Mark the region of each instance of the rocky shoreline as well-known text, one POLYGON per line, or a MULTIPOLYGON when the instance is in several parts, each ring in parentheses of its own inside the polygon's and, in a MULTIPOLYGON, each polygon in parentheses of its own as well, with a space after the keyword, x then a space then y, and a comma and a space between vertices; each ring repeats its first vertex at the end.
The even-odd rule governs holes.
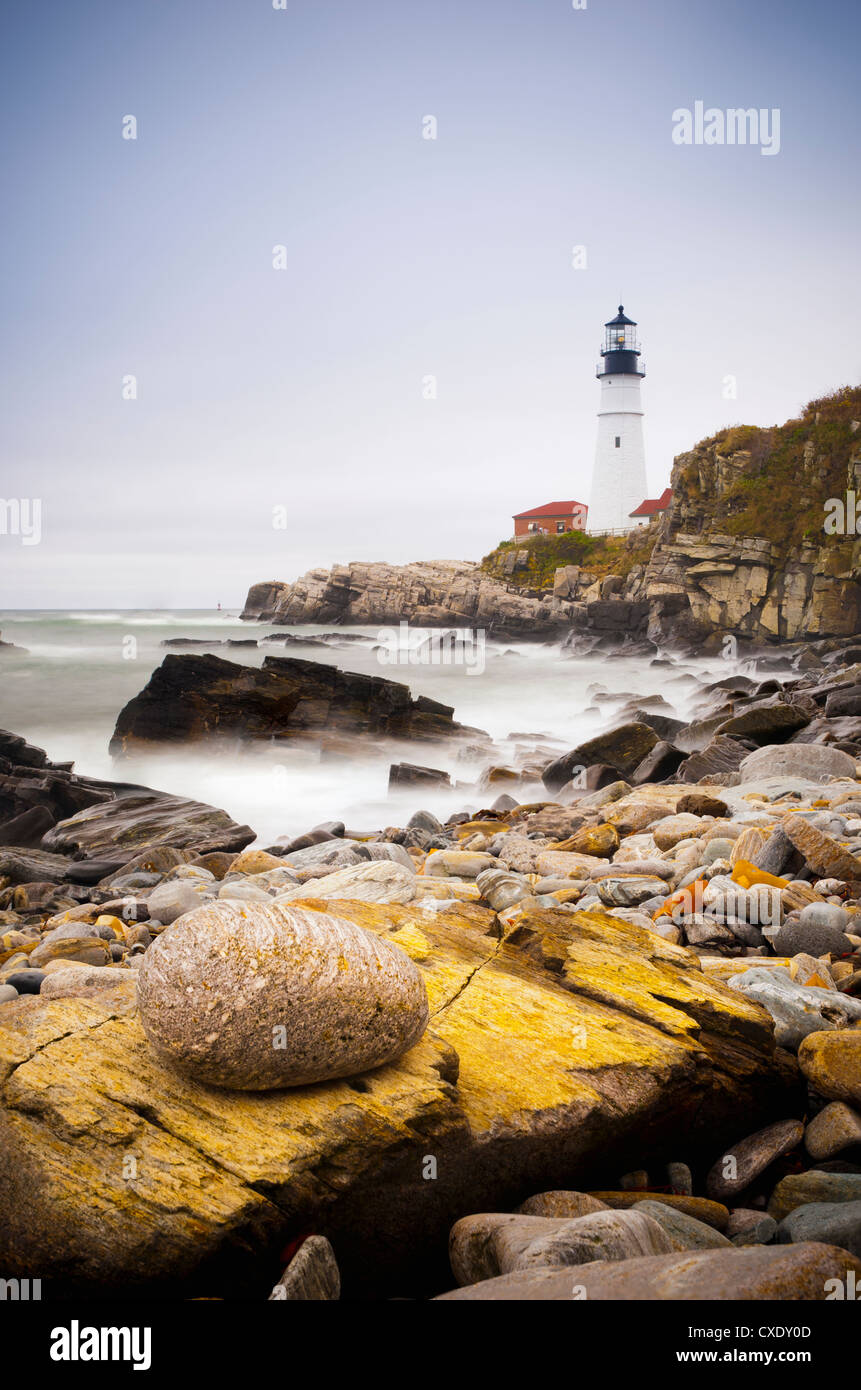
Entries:
POLYGON ((487 737, 454 724, 451 710, 314 662, 267 661, 262 671, 207 656, 169 657, 119 719, 119 746, 177 724, 185 737, 209 736, 226 710, 231 738, 289 735, 299 707, 302 734, 379 737, 388 718, 406 720, 406 733, 479 741, 489 760, 458 811, 443 821, 420 805, 422 777, 410 778, 417 806, 403 825, 354 828, 335 820, 262 847, 223 811, 143 787, 85 779, 12 734, 0 734, 0 1227, 4 1264, 63 1293, 223 1298, 687 1299, 826 1299, 861 1270, 861 669, 826 644, 810 648, 784 680, 732 674, 701 688, 698 715, 686 724, 657 700, 608 699, 606 731, 570 750, 525 744, 521 765, 499 766, 487 737))

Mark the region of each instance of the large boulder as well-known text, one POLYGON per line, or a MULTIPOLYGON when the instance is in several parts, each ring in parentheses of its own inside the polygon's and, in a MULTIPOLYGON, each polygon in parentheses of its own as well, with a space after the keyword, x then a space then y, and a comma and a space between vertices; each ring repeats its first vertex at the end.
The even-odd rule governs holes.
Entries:
MULTIPOLYGON (((739 1113, 766 1123, 792 1113, 801 1100, 795 1063, 775 1049, 769 1014, 703 973, 693 953, 601 912, 534 909, 523 914, 505 940, 494 912, 471 903, 445 908, 309 900, 303 906, 352 922, 406 952, 420 970, 430 1005, 430 1029, 404 1056, 361 1075, 263 1093, 229 1091, 185 1078, 147 1041, 130 984, 79 998, 21 997, 0 1009, 0 1265, 71 1290, 145 1289, 170 1294, 269 1294, 282 1266, 275 1253, 309 1229, 332 1240, 348 1292, 430 1292, 447 1286, 447 1235, 457 1218, 483 1209, 510 1210, 537 1191, 553 1191, 677 1156, 680 1133, 692 1160, 712 1159, 717 1145, 737 1139, 739 1113)), ((163 988, 174 994, 181 978, 167 971, 163 988)), ((152 951, 182 930, 182 923, 168 928, 152 951)))
POLYGON ((581 771, 594 764, 605 764, 616 769, 623 778, 631 776, 646 756, 659 742, 658 736, 647 724, 633 721, 587 741, 557 759, 544 769, 541 778, 550 792, 556 792, 581 771))
POLYGON ((212 655, 168 655, 153 673, 146 687, 121 710, 109 748, 116 757, 167 744, 226 736, 252 740, 328 734, 352 735, 363 734, 432 739, 466 731, 452 720, 453 709, 424 697, 413 699, 408 686, 379 677, 342 671, 331 665, 293 658, 266 657, 261 668, 242 666, 212 655))
POLYGON ((239 825, 224 811, 196 801, 155 791, 139 790, 93 806, 57 824, 43 839, 44 848, 72 855, 79 853, 87 857, 110 856, 111 860, 127 861, 147 849, 163 846, 182 849, 192 847, 200 854, 218 850, 240 850, 257 837, 248 825, 239 825))
POLYGON ((195 910, 151 945, 138 972, 141 1019, 146 1035, 166 1060, 192 1079, 234 1090, 269 1090, 360 1073, 397 1059, 420 1039, 428 1023, 427 995, 420 971, 404 951, 343 918, 275 903, 244 908, 224 902, 195 910))

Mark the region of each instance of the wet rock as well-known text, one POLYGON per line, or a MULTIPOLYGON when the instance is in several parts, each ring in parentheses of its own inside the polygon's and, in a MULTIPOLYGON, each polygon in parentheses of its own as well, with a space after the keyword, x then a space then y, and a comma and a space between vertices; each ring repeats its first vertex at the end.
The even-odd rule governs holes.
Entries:
POLYGON ((748 751, 745 745, 725 735, 719 735, 700 751, 695 751, 680 764, 677 773, 678 780, 690 783, 703 781, 707 782, 716 776, 737 771, 748 751))
POLYGON ((776 954, 789 957, 801 953, 819 956, 828 954, 841 955, 851 951, 852 947, 844 932, 838 927, 803 920, 804 909, 798 920, 784 923, 772 940, 773 948, 776 954))
POLYGON ((776 1244, 796 1244, 802 1242, 818 1242, 842 1248, 861 1260, 861 1200, 836 1203, 811 1203, 797 1207, 779 1223, 775 1237, 776 1244))
POLYGON ((325 1237, 314 1235, 307 1238, 293 1257, 270 1295, 270 1301, 334 1301, 340 1298, 340 1276, 333 1248, 325 1237))
POLYGON ((281 904, 244 909, 224 904, 198 910, 159 938, 146 954, 138 976, 141 1021, 149 1039, 185 1076, 232 1090, 266 1090, 356 1074, 394 1060, 419 1041, 428 1023, 427 996, 421 974, 405 953, 340 917, 281 904))
POLYGON ((39 945, 30 954, 29 959, 32 966, 38 968, 44 967, 49 961, 61 959, 94 966, 110 964, 110 952, 107 943, 99 937, 94 928, 81 923, 71 922, 53 929, 44 936, 39 945))
POLYGON ((825 744, 792 743, 767 745, 747 755, 740 766, 744 783, 774 776, 794 776, 806 778, 816 782, 828 777, 855 777, 855 759, 837 749, 825 744))
POLYGON ((633 1301, 717 1300, 757 1302, 761 1300, 818 1301, 828 1297, 827 1281, 836 1280, 845 1285, 850 1270, 861 1282, 861 1261, 835 1246, 804 1243, 787 1247, 755 1247, 739 1250, 716 1250, 629 1259, 618 1263, 598 1262, 566 1270, 545 1269, 516 1272, 438 1296, 438 1301, 563 1301, 569 1304, 574 1297, 592 1301, 612 1301, 624 1304, 633 1301))
POLYGON ((845 1029, 861 1019, 861 1002, 835 991, 800 985, 793 981, 788 970, 755 967, 733 977, 729 985, 763 1006, 771 1015, 775 1024, 775 1040, 778 1046, 796 1050, 807 1035, 817 1031, 845 1029))
POLYGON ((726 1202, 743 1191, 778 1158, 789 1153, 801 1143, 804 1133, 804 1125, 798 1120, 786 1120, 760 1130, 727 1149, 709 1171, 706 1181, 706 1192, 715 1201, 726 1202))
POLYGON ((93 967, 81 965, 73 965, 46 974, 39 991, 41 995, 54 998, 71 997, 97 989, 111 989, 119 982, 128 980, 128 970, 116 966, 108 965, 93 967))
POLYGON ((718 1231, 724 1232, 729 1219, 729 1212, 724 1205, 709 1199, 654 1192, 630 1192, 599 1191, 589 1194, 614 1209, 631 1207, 644 1200, 663 1203, 711 1226, 718 1231))
POLYGON ((856 1203, 861 1201, 861 1173, 841 1173, 813 1169, 806 1172, 787 1175, 775 1187, 768 1204, 768 1214, 779 1222, 797 1208, 812 1203, 856 1203))
POLYGON ((42 983, 46 977, 45 972, 36 968, 24 968, 9 974, 3 982, 13 988, 17 994, 39 994, 42 983))
POLYGON ((598 1211, 610 1210, 605 1204, 585 1193, 570 1191, 552 1191, 531 1196, 517 1209, 520 1214, 546 1217, 572 1219, 598 1211))
POLYGON ((804 857, 806 864, 820 877, 832 877, 842 879, 861 879, 861 859, 844 848, 830 835, 818 829, 802 816, 795 814, 785 818, 783 824, 784 833, 804 857))
POLYGON ((635 1211, 597 1211, 571 1220, 507 1214, 480 1214, 466 1217, 456 1223, 451 1232, 449 1254, 453 1274, 459 1284, 468 1285, 514 1270, 563 1265, 581 1265, 597 1260, 624 1260, 638 1255, 662 1253, 677 1248, 660 1226, 635 1211))
POLYGON ((673 1243, 674 1249, 713 1249, 730 1246, 730 1242, 727 1237, 708 1224, 664 1203, 646 1199, 638 1204, 634 1210, 640 1215, 647 1216, 662 1228, 673 1243))
POLYGON ((833 1101, 822 1109, 808 1124, 804 1136, 805 1147, 813 1160, 831 1159, 847 1148, 861 1145, 861 1115, 841 1101, 833 1101))
POLYGON ((811 1085, 823 1096, 861 1108, 861 1031, 854 1030, 838 1033, 814 1032, 801 1043, 798 1054, 799 1066, 811 1085))
POLYGON ((406 763, 390 764, 388 782, 389 789, 406 786, 411 787, 451 787, 451 781, 450 774, 444 770, 406 763))
POLYGON ((389 860, 381 860, 352 866, 335 872, 279 894, 278 901, 283 903, 304 898, 327 899, 350 899, 367 902, 388 903, 409 903, 416 897, 417 885, 415 870, 389 860))
POLYGON ((487 869, 478 875, 476 882, 483 899, 496 911, 501 911, 531 894, 530 885, 514 875, 498 869, 487 869))
POLYGON ((544 784, 551 792, 558 791, 569 782, 577 770, 586 768, 594 764, 605 764, 614 768, 623 777, 629 777, 659 740, 654 731, 644 724, 635 722, 623 725, 616 729, 585 742, 553 762, 541 773, 544 784))
POLYGON ((713 796, 698 792, 691 792, 680 796, 676 806, 676 815, 688 814, 698 817, 724 818, 730 813, 725 802, 713 796))
POLYGON ((630 776, 634 786, 667 780, 674 775, 685 758, 685 754, 668 742, 661 740, 646 755, 630 776))
POLYGON ((726 720, 717 727, 716 734, 743 739, 748 739, 761 745, 779 744, 793 733, 810 723, 810 715, 803 709, 793 704, 767 702, 751 706, 726 720))
POLYGON ((128 860, 158 845, 182 849, 193 846, 199 854, 219 850, 241 850, 257 837, 250 827, 237 825, 224 811, 192 800, 156 792, 147 791, 130 793, 88 808, 54 826, 43 839, 45 849, 70 854, 80 853, 90 858, 126 855, 128 860))
POLYGON ((213 886, 203 880, 185 879, 176 879, 160 884, 147 898, 147 909, 150 917, 168 926, 181 916, 201 906, 214 897, 213 886))
POLYGON ((468 851, 448 850, 440 850, 431 854, 425 862, 424 872, 427 877, 454 877, 470 879, 476 879, 480 873, 488 869, 499 869, 499 863, 493 855, 468 851))

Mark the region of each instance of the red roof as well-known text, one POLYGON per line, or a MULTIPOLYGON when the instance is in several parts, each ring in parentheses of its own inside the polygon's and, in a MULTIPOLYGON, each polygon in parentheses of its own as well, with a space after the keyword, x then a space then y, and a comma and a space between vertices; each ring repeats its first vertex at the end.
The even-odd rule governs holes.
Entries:
POLYGON ((563 517, 572 516, 575 509, 582 508, 586 509, 586 504, 576 501, 560 501, 546 504, 514 515, 512 519, 520 519, 538 517, 563 517))
POLYGON ((649 516, 666 510, 672 497, 672 487, 667 487, 658 499, 646 499, 633 511, 629 515, 630 517, 649 516))

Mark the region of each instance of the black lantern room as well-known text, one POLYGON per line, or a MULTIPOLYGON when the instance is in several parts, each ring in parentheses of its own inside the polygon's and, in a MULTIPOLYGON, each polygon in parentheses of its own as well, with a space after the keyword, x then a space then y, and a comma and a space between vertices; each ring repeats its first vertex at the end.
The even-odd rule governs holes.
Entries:
POLYGON ((645 375, 645 366, 640 360, 640 348, 636 330, 636 322, 625 316, 623 306, 619 305, 618 314, 605 324, 604 344, 601 350, 602 361, 598 365, 596 373, 599 377, 612 374, 645 375))

